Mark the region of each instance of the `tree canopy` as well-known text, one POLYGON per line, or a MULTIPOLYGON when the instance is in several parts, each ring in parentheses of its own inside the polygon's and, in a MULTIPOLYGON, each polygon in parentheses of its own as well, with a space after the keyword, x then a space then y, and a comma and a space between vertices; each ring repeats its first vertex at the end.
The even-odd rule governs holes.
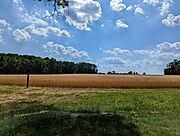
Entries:
POLYGON ((167 75, 180 75, 180 59, 179 61, 177 60, 172 61, 174 62, 170 62, 164 70, 164 74, 167 75))
POLYGON ((49 57, 44 58, 27 55, 9 54, 0 53, 0 74, 24 74, 28 73, 33 74, 64 74, 83 73, 87 73, 94 74, 98 72, 97 67, 95 64, 92 64, 83 62, 77 63, 65 61, 57 61, 56 59, 52 58, 47 58, 49 57))
POLYGON ((37 0, 40 1, 47 2, 51 2, 56 6, 62 6, 63 8, 68 7, 69 3, 69 0, 37 0))
POLYGON ((57 9, 57 7, 63 7, 64 8, 69 6, 69 0, 39 0, 37 1, 49 2, 53 4, 54 8, 54 13, 53 11, 52 16, 55 15, 56 12, 58 12, 57 9))

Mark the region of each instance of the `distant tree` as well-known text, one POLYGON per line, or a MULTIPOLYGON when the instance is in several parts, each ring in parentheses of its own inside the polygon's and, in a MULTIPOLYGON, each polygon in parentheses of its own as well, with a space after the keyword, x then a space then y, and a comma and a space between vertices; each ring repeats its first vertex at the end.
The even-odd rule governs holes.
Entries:
POLYGON ((110 71, 108 72, 106 73, 108 74, 112 74, 112 72, 110 71))
POLYGON ((134 72, 130 71, 126 74, 132 75, 133 73, 134 72))
POLYGON ((114 71, 112 71, 112 74, 116 74, 116 72, 114 71))
POLYGON ((146 75, 145 71, 144 73, 143 71, 143 75, 146 75))
POLYGON ((169 63, 164 70, 164 74, 167 75, 180 75, 180 60, 178 61, 179 60, 174 60, 174 61, 169 63))
POLYGON ((0 53, 0 73, 3 74, 24 74, 28 73, 33 74, 63 74, 84 73, 96 74, 98 71, 97 67, 95 64, 85 63, 86 62, 77 63, 65 61, 58 61, 55 59, 51 58, 51 59, 47 57, 45 58, 38 57, 26 55, 8 54, 6 54, 0 53))
POLYGON ((4 67, 3 66, 3 56, 0 56, 0 68, 4 67))

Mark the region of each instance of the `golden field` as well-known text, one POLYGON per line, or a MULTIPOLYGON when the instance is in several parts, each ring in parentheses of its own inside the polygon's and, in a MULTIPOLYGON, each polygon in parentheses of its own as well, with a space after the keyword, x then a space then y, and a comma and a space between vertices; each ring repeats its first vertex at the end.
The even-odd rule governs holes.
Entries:
MULTIPOLYGON (((89 74, 64 74, 60 75, 30 75, 30 80, 29 84, 30 86, 51 87, 76 87, 95 88, 180 88, 180 76, 150 76, 130 75, 99 75, 93 74, 95 75, 89 74)), ((26 84, 26 75, 0 75, 0 85, 12 85, 25 86, 26 84)))

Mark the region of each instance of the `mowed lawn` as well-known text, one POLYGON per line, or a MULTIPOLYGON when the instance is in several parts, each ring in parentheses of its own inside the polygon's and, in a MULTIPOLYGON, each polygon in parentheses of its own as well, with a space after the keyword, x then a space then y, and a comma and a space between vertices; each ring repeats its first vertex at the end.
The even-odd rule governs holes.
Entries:
POLYGON ((163 136, 176 136, 180 135, 180 89, 111 89, 89 88, 66 88, 44 87, 31 87, 27 89, 23 87, 13 86, 0 86, 0 134, 5 136, 10 135, 78 135, 105 135, 109 136, 124 135, 133 135, 156 136, 156 135, 163 136))

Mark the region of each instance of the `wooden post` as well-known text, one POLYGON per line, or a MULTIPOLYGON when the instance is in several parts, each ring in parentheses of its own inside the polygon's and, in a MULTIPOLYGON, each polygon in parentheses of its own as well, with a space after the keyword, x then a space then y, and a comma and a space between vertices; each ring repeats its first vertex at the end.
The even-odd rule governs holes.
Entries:
POLYGON ((29 72, 27 75, 27 83, 26 88, 30 87, 29 86, 29 72))

